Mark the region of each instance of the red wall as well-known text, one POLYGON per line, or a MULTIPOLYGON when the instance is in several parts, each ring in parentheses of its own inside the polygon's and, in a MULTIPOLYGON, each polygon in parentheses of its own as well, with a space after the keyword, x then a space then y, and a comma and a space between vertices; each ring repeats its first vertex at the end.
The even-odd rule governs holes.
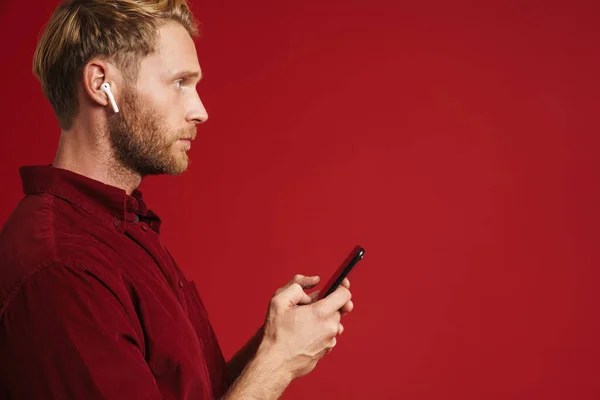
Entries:
MULTIPOLYGON (((229 0, 193 2, 205 34, 197 47, 206 78, 199 88, 210 115, 191 151, 191 169, 180 177, 149 178, 143 185, 147 199, 164 221, 164 239, 189 277, 196 279, 227 357, 233 353, 260 324, 272 292, 296 273, 329 275, 355 243, 366 247, 366 258, 351 275, 356 307, 336 348, 311 375, 293 383, 284 398, 433 399, 596 399, 600 397, 599 246, 600 241, 599 34, 597 2, 458 2, 324 1, 289 2, 229 0)), ((21 196, 18 165, 51 162, 60 130, 29 69, 36 38, 57 1, 27 2, 3 0, 0 10, 2 102, 0 222, 4 221, 21 196)))

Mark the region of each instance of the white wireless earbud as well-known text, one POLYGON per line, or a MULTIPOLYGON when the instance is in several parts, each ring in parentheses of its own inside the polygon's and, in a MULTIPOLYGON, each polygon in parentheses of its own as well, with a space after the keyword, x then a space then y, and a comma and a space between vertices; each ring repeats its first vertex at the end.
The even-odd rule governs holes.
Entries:
POLYGON ((112 107, 114 112, 117 113, 119 112, 119 109, 116 103, 109 84, 105 82, 101 85, 101 89, 107 96, 112 107))

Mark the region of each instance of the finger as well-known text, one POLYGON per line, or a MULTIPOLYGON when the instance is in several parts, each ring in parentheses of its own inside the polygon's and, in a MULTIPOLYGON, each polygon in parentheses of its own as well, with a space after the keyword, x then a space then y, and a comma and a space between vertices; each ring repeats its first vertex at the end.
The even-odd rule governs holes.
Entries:
POLYGON ((348 278, 344 278, 344 279, 341 284, 343 286, 347 288, 348 289, 350 289, 350 282, 348 278))
POLYGON ((310 304, 314 302, 313 294, 312 293, 310 294, 306 294, 306 297, 302 297, 304 298, 302 300, 298 302, 298 305, 306 305, 310 304))
POLYGON ((309 294, 309 296, 311 299, 311 303, 317 301, 318 299, 319 294, 321 291, 322 290, 317 290, 309 294))
POLYGON ((297 283, 293 283, 287 288, 281 292, 278 296, 284 299, 284 303, 287 308, 291 308, 298 304, 310 304, 311 299, 304 291, 301 286, 297 283))
POLYGON ((318 284, 320 277, 318 276, 305 276, 300 274, 296 274, 295 276, 282 287, 278 289, 275 293, 276 296, 291 286, 292 284, 297 283, 304 289, 308 289, 312 288, 318 284))
POLYGON ((289 284, 296 283, 297 283, 304 289, 309 289, 314 287, 318 284, 320 280, 320 276, 306 276, 299 274, 298 274, 294 276, 294 277, 290 282, 289 284))
POLYGON ((342 316, 340 312, 338 311, 339 312, 335 312, 331 318, 337 323, 339 324, 341 320, 341 316, 342 316))
POLYGON ((352 311, 354 307, 352 300, 350 300, 343 306, 341 310, 342 316, 352 311))
POLYGON ((343 333, 344 329, 343 325, 340 322, 337 335, 341 335, 343 333))
POLYGON ((324 353, 326 353, 323 355, 329 354, 337 344, 337 340, 335 336, 334 336, 330 342, 326 345, 324 353))
POLYGON ((342 308, 351 298, 351 292, 346 288, 340 285, 335 291, 328 296, 321 300, 320 300, 314 304, 322 308, 320 311, 326 315, 335 313, 342 308))

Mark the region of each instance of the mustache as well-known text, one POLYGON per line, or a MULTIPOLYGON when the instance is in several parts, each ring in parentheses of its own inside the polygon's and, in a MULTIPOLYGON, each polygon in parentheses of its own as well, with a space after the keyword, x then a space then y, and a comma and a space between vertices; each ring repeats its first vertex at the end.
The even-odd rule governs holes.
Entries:
POLYGON ((178 135, 178 139, 189 139, 194 140, 197 135, 197 128, 196 126, 192 126, 190 127, 181 129, 178 135))

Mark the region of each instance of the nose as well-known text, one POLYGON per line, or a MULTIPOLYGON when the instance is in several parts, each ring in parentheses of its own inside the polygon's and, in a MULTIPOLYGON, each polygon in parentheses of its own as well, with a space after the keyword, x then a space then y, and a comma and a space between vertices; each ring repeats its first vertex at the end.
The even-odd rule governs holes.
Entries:
POLYGON ((188 112, 186 116, 186 121, 195 125, 202 124, 208 120, 208 114, 197 92, 193 101, 192 100, 192 105, 188 112))

